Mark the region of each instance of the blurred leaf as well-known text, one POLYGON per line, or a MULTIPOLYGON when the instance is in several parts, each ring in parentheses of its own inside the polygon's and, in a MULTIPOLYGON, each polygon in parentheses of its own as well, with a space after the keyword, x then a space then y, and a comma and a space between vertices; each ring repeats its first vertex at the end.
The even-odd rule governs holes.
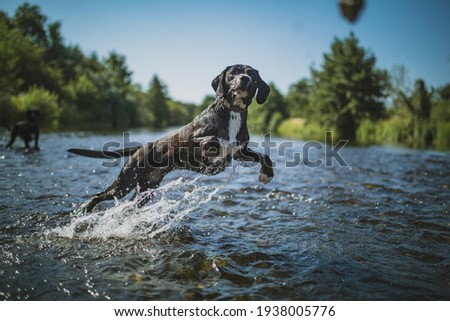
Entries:
POLYGON ((364 6, 364 0, 339 0, 339 5, 341 10, 341 14, 351 22, 355 22, 364 6))

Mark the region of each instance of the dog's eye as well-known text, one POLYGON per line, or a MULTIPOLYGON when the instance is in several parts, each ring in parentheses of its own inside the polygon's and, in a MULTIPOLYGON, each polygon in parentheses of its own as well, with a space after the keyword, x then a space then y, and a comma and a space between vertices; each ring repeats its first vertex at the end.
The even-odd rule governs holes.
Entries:
POLYGON ((256 77, 256 72, 254 70, 248 69, 250 70, 246 70, 246 74, 252 78, 253 79, 257 78, 256 77))
POLYGON ((228 82, 232 82, 235 77, 236 77, 236 73, 232 73, 228 74, 227 78, 228 82))

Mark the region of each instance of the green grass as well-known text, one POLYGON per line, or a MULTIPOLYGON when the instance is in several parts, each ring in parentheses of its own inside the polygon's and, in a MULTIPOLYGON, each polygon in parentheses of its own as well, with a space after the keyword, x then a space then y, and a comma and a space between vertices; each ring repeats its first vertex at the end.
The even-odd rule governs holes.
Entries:
POLYGON ((309 140, 324 141, 326 136, 326 132, 334 129, 325 128, 321 126, 316 122, 308 121, 303 118, 290 118, 283 121, 278 127, 276 131, 277 134, 283 137, 290 138, 300 139, 305 140, 309 140))

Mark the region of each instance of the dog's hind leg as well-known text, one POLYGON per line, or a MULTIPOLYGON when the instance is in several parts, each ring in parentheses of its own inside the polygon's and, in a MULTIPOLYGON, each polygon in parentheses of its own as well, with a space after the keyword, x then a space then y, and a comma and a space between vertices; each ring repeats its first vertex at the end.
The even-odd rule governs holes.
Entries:
POLYGON ((94 196, 85 207, 84 206, 86 212, 88 213, 92 212, 93 208, 99 203, 106 200, 111 200, 115 197, 111 194, 107 193, 107 191, 106 191, 99 193, 94 196))
POLYGON ((96 205, 101 202, 108 200, 112 200, 115 198, 120 199, 127 195, 134 186, 124 186, 120 180, 121 179, 116 179, 113 184, 110 185, 106 190, 95 195, 88 203, 85 207, 87 213, 91 212, 96 205))
POLYGON ((29 142, 27 138, 23 138, 24 143, 25 145, 25 149, 28 150, 29 148, 29 142))
POLYGON ((34 146, 35 144, 34 148, 37 150, 40 150, 38 142, 39 138, 39 128, 36 128, 35 133, 35 135, 34 140, 35 138, 34 146))
POLYGON ((136 199, 140 194, 144 196, 137 200, 137 207, 140 208, 142 207, 154 198, 154 194, 153 190, 157 188, 167 172, 169 171, 169 167, 163 167, 159 168, 155 168, 144 176, 144 174, 142 175, 135 193, 132 199, 136 199))
POLYGON ((146 190, 139 189, 139 191, 136 191, 132 198, 132 200, 137 200, 136 206, 139 208, 143 207, 146 204, 154 198, 154 190, 152 189, 144 189, 146 190), (145 193, 145 195, 141 197, 138 198, 139 195, 145 193))
POLYGON ((12 132, 11 133, 11 137, 9 141, 6 146, 7 149, 11 148, 13 143, 14 143, 15 140, 18 135, 16 128, 13 128, 12 132))

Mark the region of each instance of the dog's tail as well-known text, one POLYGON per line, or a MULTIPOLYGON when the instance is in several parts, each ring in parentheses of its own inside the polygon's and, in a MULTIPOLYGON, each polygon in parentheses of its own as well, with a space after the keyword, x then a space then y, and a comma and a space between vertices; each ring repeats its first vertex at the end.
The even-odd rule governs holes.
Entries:
POLYGON ((67 150, 68 152, 87 157, 96 158, 120 158, 132 155, 133 154, 141 147, 138 146, 134 146, 136 147, 131 147, 119 150, 111 151, 100 151, 84 149, 69 149, 67 150))

